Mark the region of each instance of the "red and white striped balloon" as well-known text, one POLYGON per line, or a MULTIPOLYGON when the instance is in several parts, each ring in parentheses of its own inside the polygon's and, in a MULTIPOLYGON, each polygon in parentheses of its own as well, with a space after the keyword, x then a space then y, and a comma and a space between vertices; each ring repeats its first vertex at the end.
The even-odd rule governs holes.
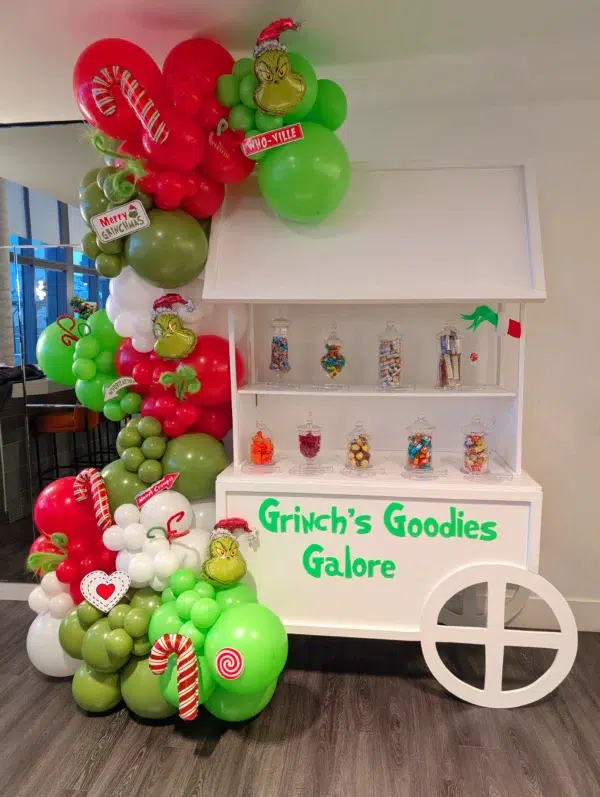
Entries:
POLYGON ((149 659, 149 668, 156 676, 165 672, 170 655, 175 654, 177 658, 177 685, 179 701, 179 716, 184 720, 194 720, 198 713, 199 691, 199 680, 198 661, 191 639, 180 634, 166 634, 154 642, 149 659))

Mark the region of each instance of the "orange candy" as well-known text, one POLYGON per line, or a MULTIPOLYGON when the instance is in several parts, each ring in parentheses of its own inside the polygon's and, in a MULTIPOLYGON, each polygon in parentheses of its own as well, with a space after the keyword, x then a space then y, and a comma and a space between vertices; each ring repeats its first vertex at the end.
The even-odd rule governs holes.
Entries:
POLYGON ((264 436, 262 431, 258 431, 253 436, 251 440, 250 455, 251 463, 255 465, 263 465, 272 464, 274 449, 272 438, 264 436))

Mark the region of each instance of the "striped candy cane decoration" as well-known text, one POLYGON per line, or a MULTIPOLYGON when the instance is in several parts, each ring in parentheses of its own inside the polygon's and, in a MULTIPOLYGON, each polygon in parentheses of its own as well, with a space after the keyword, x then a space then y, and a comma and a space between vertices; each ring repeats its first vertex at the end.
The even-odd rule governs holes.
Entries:
POLYGON ((113 524, 107 492, 101 475, 96 468, 86 468, 77 475, 74 486, 73 493, 76 501, 81 502, 85 500, 91 495, 96 519, 99 528, 104 531, 113 524))
POLYGON ((194 720, 198 713, 199 689, 199 677, 197 657, 191 639, 179 634, 166 634, 155 642, 151 650, 149 660, 149 667, 152 673, 159 675, 165 672, 170 655, 175 654, 177 658, 177 685, 179 700, 179 716, 184 720, 194 720))
POLYGON ((98 74, 94 76, 92 83, 92 92, 97 107, 103 115, 108 116, 115 115, 117 108, 115 98, 112 93, 112 89, 117 86, 144 128, 154 142, 160 144, 165 142, 169 135, 169 131, 158 110, 153 100, 146 95, 146 91, 132 75, 129 71, 116 66, 102 68, 98 74))

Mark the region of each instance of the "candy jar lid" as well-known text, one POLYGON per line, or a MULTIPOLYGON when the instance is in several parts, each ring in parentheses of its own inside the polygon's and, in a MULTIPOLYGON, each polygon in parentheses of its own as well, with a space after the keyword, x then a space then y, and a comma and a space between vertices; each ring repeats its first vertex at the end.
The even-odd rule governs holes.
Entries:
POLYGON ((430 424, 425 416, 418 416, 416 420, 411 424, 406 427, 407 432, 411 435, 418 434, 430 434, 434 432, 436 427, 430 424))
POLYGON ((287 328, 291 326, 291 321, 283 315, 285 310, 282 308, 278 308, 278 317, 274 318, 271 322, 271 327, 274 329, 283 328, 287 328))
POLYGON ((475 416, 470 423, 462 427, 461 428, 462 433, 466 435, 485 435, 489 430, 489 426, 486 426, 485 424, 479 416, 475 416))
POLYGON ((340 347, 342 343, 341 339, 337 333, 337 323, 334 321, 332 324, 331 332, 329 336, 325 341, 325 344, 331 346, 336 345, 340 347))
POLYGON ((369 434, 365 429, 363 423, 359 421, 355 426, 350 433, 347 434, 347 438, 350 443, 359 437, 363 437, 367 440, 370 436, 369 434))
POLYGON ((254 434, 262 433, 263 437, 268 437, 272 438, 273 434, 270 428, 266 425, 261 422, 257 421, 255 430, 254 434))
POLYGON ((386 321, 386 326, 379 335, 379 339, 402 339, 402 336, 395 325, 393 321, 386 321))
POLYGON ((437 339, 441 339, 442 337, 451 336, 457 339, 462 339, 462 337, 458 332, 456 325, 452 321, 447 321, 444 327, 437 335, 437 339))
POLYGON ((317 436, 321 434, 321 427, 313 422, 312 413, 309 413, 306 423, 298 426, 298 433, 303 435, 310 434, 317 436))

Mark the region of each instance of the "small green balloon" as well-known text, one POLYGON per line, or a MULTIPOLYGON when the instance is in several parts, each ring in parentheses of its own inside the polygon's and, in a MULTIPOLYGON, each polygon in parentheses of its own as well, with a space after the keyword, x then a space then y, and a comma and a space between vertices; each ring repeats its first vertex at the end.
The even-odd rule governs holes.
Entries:
POLYGON ((191 620, 191 613, 194 603, 202 599, 197 592, 192 589, 182 592, 176 599, 176 609, 179 616, 184 622, 191 620))
POLYGON ((86 186, 81 193, 80 202, 80 211, 83 219, 88 226, 91 226, 91 218, 107 210, 108 206, 108 201, 102 190, 98 186, 95 181, 86 186))
POLYGON ((121 459, 125 467, 130 472, 137 473, 141 464, 146 460, 141 448, 136 447, 128 448, 122 453, 121 459))
POLYGON ((257 715, 269 704, 277 685, 277 679, 265 689, 256 693, 240 695, 229 692, 217 686, 205 702, 205 707, 211 714, 219 719, 229 722, 239 722, 247 720, 257 715))
POLYGON ((91 315, 87 321, 91 333, 96 339, 100 345, 101 349, 114 352, 123 339, 115 332, 114 327, 105 310, 98 310, 91 315))
POLYGON ((95 713, 100 713, 110 710, 121 701, 121 692, 119 684, 119 674, 115 672, 102 672, 96 671, 83 662, 76 671, 72 683, 72 691, 75 701, 83 710, 95 713))
POLYGON ((109 611, 107 618, 111 629, 123 629, 124 627, 125 618, 131 610, 130 606, 126 604, 119 604, 109 611))
POLYGON ((279 128, 283 126, 283 117, 279 116, 274 116, 267 114, 260 110, 255 111, 255 126, 259 132, 265 132, 279 128))
POLYGON ((190 616, 192 622, 198 629, 207 629, 212 627, 221 613, 222 608, 217 601, 211 598, 197 597, 197 600, 192 604, 190 616))
POLYGON ((140 447, 142 443, 142 437, 138 430, 135 426, 128 423, 126 427, 119 432, 117 436, 117 444, 120 444, 123 448, 140 447))
POLYGON ((160 435, 162 431, 162 425, 156 418, 149 416, 140 418, 137 428, 140 435, 144 438, 155 437, 160 435))
POLYGON ((147 634, 149 626, 151 615, 145 608, 134 607, 126 616, 125 619, 124 630, 133 638, 141 637, 147 634))
POLYGON ((152 645, 147 634, 133 639, 133 654, 136 656, 145 656, 151 651, 152 645))
POLYGON ((95 259, 101 252, 101 251, 96 242, 96 234, 92 231, 88 231, 83 236, 81 242, 81 248, 86 256, 91 259, 95 259))
POLYGON ((78 379, 75 385, 75 392, 78 399, 81 404, 88 409, 97 412, 102 412, 105 404, 104 389, 112 383, 113 379, 110 375, 104 374, 96 374, 92 379, 86 380, 78 379))
MULTIPOLYGON (((246 156, 255 161, 261 160, 268 152, 268 150, 263 150, 265 151, 254 153, 255 154, 250 154, 246 156)), ((256 129, 252 129, 247 132, 246 138, 252 137, 256 135, 260 135, 260 131, 256 129)))
POLYGON ((142 205, 146 211, 150 210, 154 205, 152 196, 143 192, 138 191, 137 195, 137 199, 142 203, 142 205))
POLYGON ((159 459, 164 455, 166 448, 166 443, 160 436, 150 436, 145 439, 142 444, 141 449, 147 459, 159 459))
POLYGON ((160 607, 161 603, 161 598, 160 594, 148 586, 137 589, 131 599, 130 604, 131 608, 140 608, 146 610, 152 615, 156 609, 160 607))
POLYGON ((123 411, 126 415, 130 415, 139 412, 141 406, 142 398, 139 394, 131 391, 128 391, 120 400, 120 405, 123 411))
POLYGON ((108 176, 113 174, 117 171, 116 167, 112 166, 106 166, 100 169, 97 174, 96 181, 98 186, 102 189, 105 181, 108 176))
POLYGON ((229 127, 233 130, 241 130, 245 132, 253 128, 254 126, 254 114, 256 113, 245 105, 240 103, 231 109, 228 121, 229 127))
POLYGON ((254 65, 254 59, 247 57, 239 59, 234 63, 231 73, 242 81, 247 75, 253 75, 254 65))
POLYGON ((205 581, 202 580, 197 582, 193 589, 197 592, 203 597, 208 598, 214 598, 216 591, 212 585, 205 581))
POLYGON ((72 368, 73 373, 78 379, 89 380, 93 378, 96 374, 96 366, 92 360, 81 357, 74 360, 72 368))
POLYGON ((257 598, 255 590, 246 584, 240 583, 233 586, 222 589, 218 591, 215 598, 217 603, 222 610, 226 610, 242 604, 257 603, 257 598))
POLYGON ((97 168, 88 171, 83 177, 80 182, 79 187, 80 191, 84 189, 89 185, 96 182, 98 173, 100 170, 97 168))
POLYGON ((64 651, 73 658, 82 659, 82 653, 81 649, 84 636, 88 626, 81 623, 78 616, 77 608, 73 608, 63 619, 59 627, 59 641, 64 651))
POLYGON ((56 321, 47 326, 38 338, 36 346, 36 354, 38 365, 47 378, 59 384, 71 387, 75 385, 77 379, 72 371, 75 350, 72 339, 64 334, 67 329, 70 334, 79 340, 81 325, 75 323, 71 329, 72 321, 65 319, 61 321, 62 327, 56 321))
POLYGON ((116 655, 111 655, 108 650, 107 645, 107 641, 110 634, 114 633, 110 626, 108 619, 104 617, 97 621, 87 630, 82 643, 82 655, 84 660, 91 668, 100 672, 115 672, 123 666, 128 659, 130 654, 116 655))
POLYGON ((118 239, 111 241, 102 241, 98 238, 97 243, 98 247, 102 252, 106 254, 115 255, 119 254, 123 251, 124 243, 124 239, 118 239))
POLYGON ((204 647, 205 634, 196 627, 192 621, 186 621, 181 627, 178 633, 191 639, 196 651, 200 651, 204 647))
POLYGON ((106 639, 106 649, 110 657, 124 657, 132 653, 133 647, 133 642, 131 636, 122 628, 112 630, 106 639))
POLYGON ((254 99, 254 92, 257 87, 258 83, 255 76, 252 71, 243 77, 242 78, 239 87, 239 94, 241 102, 250 109, 256 109, 256 105, 254 99))
POLYGON ((150 671, 148 658, 140 658, 134 655, 123 669, 121 674, 120 685, 123 699, 130 711, 143 718, 152 720, 163 719, 174 715, 178 710, 162 696, 160 680, 150 671))
MULTIPOLYGON (((172 706, 179 707, 179 693, 177 685, 177 669, 175 657, 171 657, 167 665, 167 669, 159 678, 160 687, 163 696, 172 706)), ((215 683, 213 679, 204 655, 197 655, 199 683, 198 684, 198 696, 200 705, 210 698, 215 688, 215 683)))
POLYGON ((163 590, 162 595, 162 603, 174 602, 176 598, 175 594, 171 588, 168 587, 163 590))
POLYGON ((103 409, 103 413, 108 420, 115 422, 119 422, 125 418, 126 414, 122 409, 118 399, 114 398, 105 403, 103 409))
POLYGON ((185 434, 170 441, 162 460, 163 474, 179 473, 177 481, 177 491, 184 495, 190 502, 213 496, 217 475, 226 468, 229 463, 225 450, 222 444, 209 435, 201 433, 185 434))
POLYGON ((103 617, 103 613, 86 601, 81 602, 76 609, 79 621, 82 625, 88 627, 103 617))
POLYGON ((78 358, 93 359, 99 354, 100 350, 99 343, 93 335, 89 334, 79 339, 75 345, 75 356, 78 358))
POLYGON ((110 351, 100 351, 98 355, 93 359, 98 372, 103 373, 108 373, 114 376, 115 380, 117 378, 114 369, 114 354, 110 351))
POLYGON ((146 485, 139 479, 137 475, 126 470, 121 460, 119 459, 112 462, 103 469, 101 473, 103 479, 107 490, 111 512, 114 513, 118 507, 125 503, 135 503, 135 499, 137 494, 146 488, 146 485))
POLYGON ((318 91, 316 100, 311 109, 305 117, 306 121, 311 121, 322 125, 333 131, 337 130, 345 121, 347 114, 347 100, 343 90, 336 82, 326 79, 320 79, 318 82, 318 91))
POLYGON ((120 255, 114 255, 101 253, 96 257, 95 265, 96 269, 101 276, 108 279, 112 279, 116 277, 121 273, 123 266, 123 261, 120 255))
POLYGON ((240 96, 239 91, 240 78, 233 74, 223 74, 217 80, 217 98, 220 103, 226 107, 231 108, 239 103, 240 96))
POLYGON ((153 484, 162 478, 162 464, 156 460, 150 459, 146 459, 140 466, 138 470, 138 477, 147 485, 153 484))
POLYGON ((175 601, 164 603, 155 611, 150 620, 148 635, 149 639, 152 644, 163 635, 178 632, 183 623, 177 614, 175 601))
POLYGON ((169 586, 177 597, 189 590, 192 590, 196 584, 197 579, 193 570, 189 569, 180 568, 171 575, 169 579, 169 586))
POLYGON ((137 431, 139 423, 142 419, 143 418, 132 418, 127 422, 126 427, 136 429, 137 431))
POLYGON ((302 120, 312 108, 316 100, 318 92, 318 83, 315 70, 307 59, 296 53, 290 52, 289 55, 292 71, 301 74, 305 84, 305 92, 302 100, 289 114, 284 115, 284 123, 285 125, 302 120))

